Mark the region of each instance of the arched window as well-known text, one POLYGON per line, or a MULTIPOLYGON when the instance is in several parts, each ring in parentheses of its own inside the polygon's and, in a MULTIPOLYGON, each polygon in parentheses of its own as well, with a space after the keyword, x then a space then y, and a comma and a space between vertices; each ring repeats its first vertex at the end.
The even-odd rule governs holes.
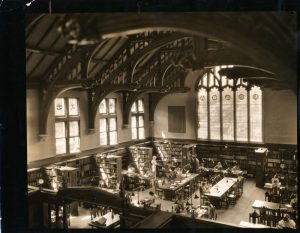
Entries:
POLYGON ((251 85, 241 79, 234 80, 232 79, 227 79, 226 76, 220 76, 218 72, 221 68, 225 68, 230 66, 218 66, 208 70, 203 76, 199 82, 198 87, 198 139, 231 141, 248 142, 262 142, 262 91, 260 87, 251 85))

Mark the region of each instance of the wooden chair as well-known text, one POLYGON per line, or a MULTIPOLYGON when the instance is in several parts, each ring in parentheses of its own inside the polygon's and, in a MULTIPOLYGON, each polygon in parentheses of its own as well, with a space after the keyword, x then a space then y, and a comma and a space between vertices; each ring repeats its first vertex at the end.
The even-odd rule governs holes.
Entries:
POLYGON ((224 195, 223 199, 222 197, 219 203, 219 207, 222 208, 226 208, 226 210, 229 206, 229 201, 227 195, 224 195))
POLYGON ((235 205, 237 200, 237 197, 234 191, 230 192, 227 196, 229 205, 235 205))
POLYGON ((260 216, 260 222, 265 225, 272 226, 273 223, 274 225, 274 211, 266 208, 261 208, 263 209, 264 209, 264 210, 260 216))
POLYGON ((270 202, 270 196, 269 192, 265 192, 265 201, 270 202))
POLYGON ((249 222, 252 223, 256 224, 260 223, 260 215, 255 211, 251 213, 249 213, 249 222))

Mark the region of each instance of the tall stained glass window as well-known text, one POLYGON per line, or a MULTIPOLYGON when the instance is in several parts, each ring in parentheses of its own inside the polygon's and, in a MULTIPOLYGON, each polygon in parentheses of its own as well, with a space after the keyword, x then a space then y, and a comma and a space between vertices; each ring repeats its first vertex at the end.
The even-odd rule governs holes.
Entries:
POLYGON ((249 96, 250 104, 250 140, 256 142, 261 142, 262 140, 262 90, 258 87, 252 87, 250 90, 249 96))
POLYGON ((118 143, 117 137, 118 137, 117 131, 117 127, 116 106, 116 99, 112 98, 106 98, 101 101, 101 102, 99 106, 99 110, 100 118, 99 123, 100 141, 100 145, 114 145, 118 143))
POLYGON ((231 141, 250 142, 263 142, 262 127, 262 97, 263 93, 260 87, 251 85, 242 79, 229 79, 225 76, 220 76, 218 71, 224 68, 230 68, 234 66, 218 66, 207 70, 207 71, 200 80, 198 86, 198 107, 197 111, 198 119, 198 139, 231 141))
POLYGON ((58 155, 62 154, 75 153, 80 151, 80 132, 79 109, 79 102, 77 98, 56 98, 54 102, 55 126, 56 153, 58 155))
POLYGON ((208 107, 207 103, 208 103, 207 97, 207 93, 206 89, 202 88, 200 88, 198 92, 198 138, 204 139, 208 139, 208 107))
POLYGON ((138 100, 134 102, 131 108, 131 129, 132 139, 134 140, 138 140, 145 139, 144 124, 144 103, 143 99, 138 99, 138 100))
POLYGON ((232 88, 228 87, 225 87, 222 93, 222 122, 223 140, 234 140, 234 98, 232 88))

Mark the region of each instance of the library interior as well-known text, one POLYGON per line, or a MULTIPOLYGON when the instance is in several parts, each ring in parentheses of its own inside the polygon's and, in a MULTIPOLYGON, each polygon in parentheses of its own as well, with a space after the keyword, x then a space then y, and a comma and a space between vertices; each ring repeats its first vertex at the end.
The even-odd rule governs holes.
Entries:
POLYGON ((193 12, 189 13, 110 13, 70 14, 26 14, 26 98, 27 148, 28 216, 29 229, 135 229, 158 228, 166 229, 197 228, 297 228, 298 215, 297 190, 297 75, 296 48, 296 16, 289 12, 193 12))

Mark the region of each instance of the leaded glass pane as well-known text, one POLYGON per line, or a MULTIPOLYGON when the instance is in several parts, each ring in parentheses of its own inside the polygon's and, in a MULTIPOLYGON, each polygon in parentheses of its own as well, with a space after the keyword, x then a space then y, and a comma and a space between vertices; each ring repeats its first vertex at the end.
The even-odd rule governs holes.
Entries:
POLYGON ((139 139, 144 139, 145 137, 144 132, 144 128, 138 128, 139 134, 139 139))
POLYGON ((262 142, 262 92, 260 88, 258 87, 253 87, 250 91, 250 99, 249 97, 250 103, 250 141, 255 142, 262 142))
POLYGON ((131 119, 131 126, 132 128, 136 128, 137 127, 137 123, 136 116, 132 116, 131 119))
POLYGON ((212 87, 214 84, 214 77, 212 73, 208 73, 208 79, 209 87, 212 87))
POLYGON ((70 121, 69 124, 69 135, 70 137, 75 136, 79 136, 79 121, 70 121))
POLYGON ((116 118, 109 118, 109 131, 116 131, 117 127, 116 122, 116 118))
POLYGON ((107 119, 101 119, 99 120, 100 126, 100 131, 99 129, 100 133, 105 132, 107 132, 107 119))
POLYGON ((144 104, 142 99, 138 99, 138 112, 144 112, 144 104))
POLYGON ((62 116, 66 116, 65 107, 65 102, 64 98, 56 98, 54 102, 55 108, 55 116, 60 117, 62 116))
POLYGON ((100 104, 99 107, 99 113, 104 114, 108 113, 107 112, 106 99, 103 99, 100 104))
POLYGON ((222 111, 223 129, 223 140, 234 140, 234 116, 233 93, 232 89, 227 87, 227 88, 224 89, 222 93, 222 111))
POLYGON ((226 76, 221 76, 222 87, 226 86, 227 84, 227 80, 226 76))
POLYGON ((139 123, 138 121, 138 126, 140 127, 144 127, 144 120, 143 116, 139 116, 138 119, 139 123))
POLYGON ((70 98, 68 99, 69 105, 69 115, 72 116, 77 116, 79 115, 78 100, 77 98, 70 98))
POLYGON ((131 129, 132 137, 133 140, 136 140, 137 138, 137 127, 136 129, 135 127, 131 129))
POLYGON ((57 138, 56 141, 56 154, 65 154, 66 152, 66 138, 57 138))
POLYGON ((80 151, 80 138, 78 137, 72 137, 70 138, 69 139, 70 153, 75 153, 80 151))
POLYGON ((202 88, 198 91, 198 138, 203 139, 207 139, 208 137, 208 127, 207 102, 207 93, 206 89, 202 88))
POLYGON ((209 97, 210 109, 210 139, 219 140, 220 140, 220 93, 218 89, 216 88, 212 88, 209 94, 210 98, 209 97))
POLYGON ((110 145, 114 145, 117 144, 117 133, 118 132, 114 131, 109 133, 110 139, 110 145))
POLYGON ((107 133, 105 132, 100 132, 100 145, 107 145, 107 133))
POLYGON ((236 140, 239 141, 247 141, 248 139, 248 117, 247 98, 247 92, 245 88, 243 87, 239 87, 236 92, 236 140))
POLYGON ((233 79, 228 79, 228 84, 231 86, 233 86, 233 79))
POLYGON ((131 108, 131 112, 136 113, 137 111, 136 102, 134 102, 131 108))
POLYGON ((55 138, 62 138, 66 137, 65 122, 56 122, 55 125, 55 138))
POLYGON ((207 73, 203 76, 202 81, 202 86, 207 87, 207 73))
POLYGON ((111 99, 110 97, 109 102, 109 113, 115 113, 116 111, 116 100, 115 99, 111 99))
POLYGON ((220 67, 218 66, 217 65, 214 69, 214 73, 215 77, 219 79, 220 77, 219 73, 220 67))

